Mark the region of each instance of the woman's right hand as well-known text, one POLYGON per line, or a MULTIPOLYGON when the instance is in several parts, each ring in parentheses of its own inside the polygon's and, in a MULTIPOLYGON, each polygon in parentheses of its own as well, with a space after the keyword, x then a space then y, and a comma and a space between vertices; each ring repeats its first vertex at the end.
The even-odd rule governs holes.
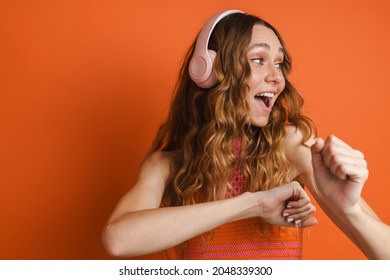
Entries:
POLYGON ((312 216, 316 209, 314 205, 312 204, 308 195, 299 183, 295 181, 290 182, 290 183, 276 187, 266 191, 263 191, 256 193, 260 196, 258 202, 259 216, 265 221, 272 224, 282 226, 308 227, 318 223, 317 219, 312 216))

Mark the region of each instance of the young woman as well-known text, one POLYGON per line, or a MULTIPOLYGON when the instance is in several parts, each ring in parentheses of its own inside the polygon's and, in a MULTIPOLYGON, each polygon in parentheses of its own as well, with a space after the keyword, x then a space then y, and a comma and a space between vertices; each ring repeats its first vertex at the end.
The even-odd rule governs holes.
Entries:
MULTIPOLYGON (((200 259, 300 259, 302 255, 302 228, 316 224, 317 220, 311 215, 315 210, 302 186, 306 185, 318 198, 312 169, 310 147, 316 134, 315 126, 310 119, 302 115, 303 99, 287 79, 291 68, 291 58, 280 35, 270 24, 259 18, 236 10, 231 10, 213 16, 205 25, 189 51, 182 67, 167 121, 160 127, 150 151, 141 165, 137 181, 117 205, 103 232, 103 242, 109 254, 119 257, 130 257, 165 250, 169 258, 200 259)), ((331 178, 326 178, 320 182, 326 185, 331 178)), ((322 171, 316 173, 321 177, 322 171)))

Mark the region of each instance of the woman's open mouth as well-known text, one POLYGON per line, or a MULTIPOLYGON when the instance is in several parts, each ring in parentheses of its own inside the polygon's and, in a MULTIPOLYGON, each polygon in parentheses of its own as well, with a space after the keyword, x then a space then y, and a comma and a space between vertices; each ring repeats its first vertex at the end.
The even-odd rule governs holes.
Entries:
POLYGON ((271 100, 274 98, 275 94, 270 92, 265 92, 263 93, 262 93, 255 95, 255 99, 262 105, 263 105, 268 108, 270 108, 272 107, 271 100))

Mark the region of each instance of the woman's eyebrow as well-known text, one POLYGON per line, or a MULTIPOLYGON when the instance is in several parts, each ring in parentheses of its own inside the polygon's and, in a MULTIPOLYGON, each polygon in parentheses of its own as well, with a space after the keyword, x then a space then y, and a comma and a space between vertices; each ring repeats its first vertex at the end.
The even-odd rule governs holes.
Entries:
MULTIPOLYGON (((268 49, 266 50, 271 50, 270 44, 269 46, 267 43, 256 43, 252 45, 251 45, 249 49, 248 50, 248 51, 258 47, 268 49)), ((278 51, 283 53, 283 49, 281 46, 278 51)))

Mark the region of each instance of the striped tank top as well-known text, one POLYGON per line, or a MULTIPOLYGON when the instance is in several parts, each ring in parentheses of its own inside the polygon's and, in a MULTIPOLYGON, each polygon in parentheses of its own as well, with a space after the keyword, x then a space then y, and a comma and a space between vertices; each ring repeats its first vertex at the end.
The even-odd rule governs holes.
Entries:
MULTIPOLYGON (((210 231, 188 240, 181 248, 180 258, 191 260, 233 260, 266 259, 270 260, 293 259, 302 259, 302 229, 300 228, 275 226, 267 223, 258 218, 249 218, 228 223, 218 227, 210 231)), ((238 195, 245 191, 245 180, 240 168, 236 166, 232 180, 232 190, 225 194, 227 198, 238 195)), ((237 141, 234 145, 235 154, 238 153, 241 147, 241 142, 237 141)))

